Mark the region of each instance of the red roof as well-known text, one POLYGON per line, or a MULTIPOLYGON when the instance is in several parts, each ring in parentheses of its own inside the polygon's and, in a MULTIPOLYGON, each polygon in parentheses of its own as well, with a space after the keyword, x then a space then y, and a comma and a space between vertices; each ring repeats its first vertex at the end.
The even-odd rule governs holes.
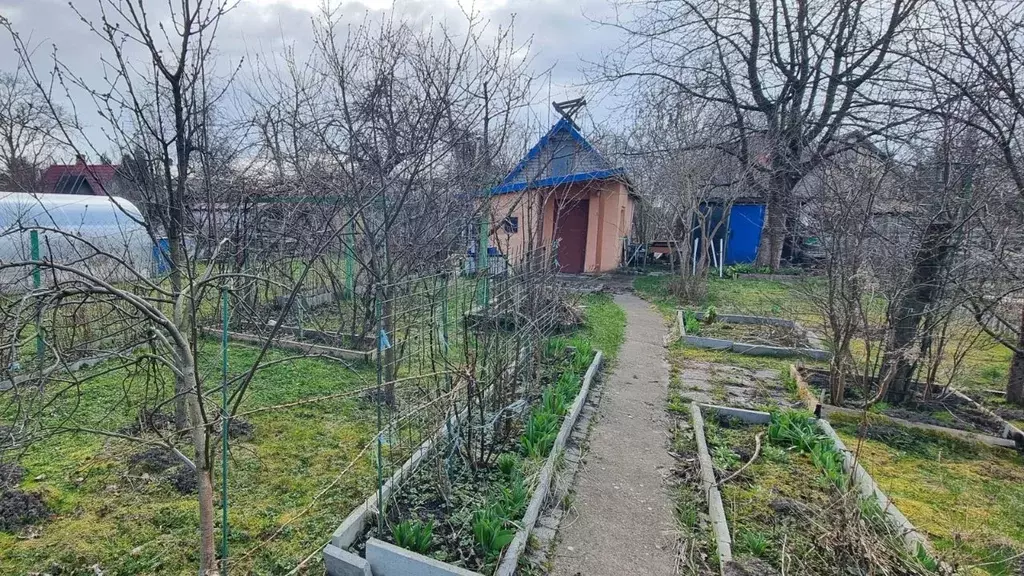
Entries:
POLYGON ((86 164, 81 158, 75 165, 52 165, 43 172, 41 179, 41 185, 43 193, 71 193, 78 187, 77 182, 84 178, 88 183, 93 195, 103 195, 108 192, 107 188, 114 179, 118 166, 107 164, 86 164))

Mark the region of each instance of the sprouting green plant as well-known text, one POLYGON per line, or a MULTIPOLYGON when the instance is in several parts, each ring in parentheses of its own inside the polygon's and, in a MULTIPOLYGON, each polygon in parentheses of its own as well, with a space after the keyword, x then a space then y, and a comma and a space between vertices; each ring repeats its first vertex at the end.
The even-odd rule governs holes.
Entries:
POLYGON ((555 385, 555 387, 559 394, 565 401, 567 405, 573 400, 579 391, 581 384, 581 379, 577 372, 571 371, 566 371, 561 374, 555 385))
POLYGON ((534 412, 528 421, 521 439, 521 445, 525 454, 530 457, 542 457, 549 453, 554 444, 557 434, 559 419, 558 415, 541 409, 534 412))
POLYGON ((869 407, 869 411, 875 413, 881 414, 889 410, 890 406, 886 401, 880 401, 873 404, 869 407))
POLYGON ((717 311, 715 306, 711 305, 706 309, 704 317, 704 323, 711 324, 717 321, 718 317, 717 311))
POLYGON ((571 362, 572 370, 578 373, 584 373, 589 367, 594 355, 592 343, 588 339, 578 336, 570 339, 570 344, 575 348, 575 352, 571 362))
POLYGON ((543 391, 541 406, 544 411, 561 416, 566 413, 567 408, 565 399, 556 387, 549 387, 543 391))
POLYGON ((740 464, 740 460, 739 456, 726 446, 716 446, 712 452, 712 456, 714 465, 721 469, 726 470, 736 467, 740 464))
POLYGON ((757 531, 745 530, 740 530, 737 540, 740 548, 755 556, 762 557, 768 549, 768 538, 762 533, 757 531))
POLYGON ((812 446, 820 440, 821 435, 816 429, 815 425, 810 419, 810 415, 801 411, 781 411, 773 414, 769 425, 768 434, 768 439, 777 445, 785 447, 795 447, 802 452, 810 452, 812 446))
POLYGON ((499 455, 497 459, 497 467, 506 478, 510 477, 519 472, 520 461, 519 456, 514 453, 507 452, 499 455))
POLYGON ((789 455, 787 451, 777 446, 769 444, 763 447, 762 450, 764 457, 767 461, 779 463, 786 463, 789 459, 789 455))
POLYGON ((565 349, 568 344, 567 339, 562 337, 553 337, 548 339, 545 348, 545 357, 552 359, 560 359, 564 354, 565 349))
POLYGON ((700 321, 697 319, 695 314, 691 311, 686 311, 684 315, 684 328, 687 335, 695 336, 699 334, 701 325, 700 321))
POLYGON ((940 567, 939 563, 928 551, 925 547, 918 543, 915 555, 915 558, 925 570, 932 572, 937 572, 940 567))
POLYGON ((412 551, 423 554, 429 550, 432 540, 433 521, 423 522, 416 520, 406 520, 392 527, 392 535, 394 540, 397 545, 412 551))
POLYGON ((503 516, 508 519, 518 519, 522 517, 526 510, 529 498, 529 491, 523 478, 517 477, 512 479, 508 485, 499 487, 495 496, 495 504, 501 511, 503 516))
POLYGON ((841 489, 845 487, 846 481, 846 477, 843 466, 843 457, 831 444, 824 441, 820 441, 812 447, 810 452, 812 461, 830 483, 841 489))
POLYGON ((768 431, 769 442, 780 447, 795 448, 801 452, 808 453, 815 466, 829 483, 841 489, 845 489, 847 480, 843 465, 844 459, 831 440, 819 432, 816 426, 806 413, 799 411, 781 411, 773 414, 768 431))
POLYGON ((506 519, 493 507, 488 507, 475 511, 472 527, 474 538, 483 551, 486 558, 492 559, 498 556, 501 552, 514 538, 514 532, 506 527, 506 519))
POLYGON ((698 519, 698 512, 695 505, 691 500, 686 502, 681 502, 677 509, 680 521, 686 527, 692 529, 697 525, 698 519))

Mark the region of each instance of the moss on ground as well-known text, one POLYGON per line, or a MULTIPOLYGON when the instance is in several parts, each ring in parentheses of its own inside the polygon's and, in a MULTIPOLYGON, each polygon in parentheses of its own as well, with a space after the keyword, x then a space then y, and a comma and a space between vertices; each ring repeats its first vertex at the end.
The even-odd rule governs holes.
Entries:
POLYGON ((862 465, 916 527, 926 533, 944 560, 963 569, 966 574, 1011 576, 1021 569, 1020 563, 1015 565, 1007 559, 1024 554, 1024 458, 1010 450, 985 446, 941 435, 872 420, 866 430, 867 438, 857 441, 858 424, 854 418, 836 415, 833 419, 837 432, 850 449, 858 451, 862 465))

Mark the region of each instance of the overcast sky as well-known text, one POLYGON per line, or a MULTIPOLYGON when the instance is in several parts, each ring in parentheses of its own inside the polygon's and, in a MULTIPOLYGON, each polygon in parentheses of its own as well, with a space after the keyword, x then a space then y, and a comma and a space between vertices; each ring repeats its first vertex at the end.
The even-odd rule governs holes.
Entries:
MULTIPOLYGON (((581 119, 585 131, 604 122, 614 110, 614 99, 600 95, 595 87, 585 85, 585 60, 595 60, 619 43, 612 29, 597 25, 592 20, 608 19, 612 8, 608 0, 476 0, 475 7, 487 18, 496 23, 505 23, 515 14, 517 38, 532 37, 533 65, 537 73, 550 69, 550 99, 547 79, 537 84, 533 123, 545 124, 548 120, 548 102, 582 95, 588 98, 590 106, 581 119)), ((304 58, 311 48, 311 19, 318 14, 322 0, 241 0, 239 6, 226 17, 218 37, 218 69, 229 70, 244 58, 250 61, 262 54, 278 54, 286 46, 293 46, 297 56, 304 58)), ((66 0, 0 0, 0 14, 9 19, 27 44, 34 48, 33 59, 40 72, 52 66, 52 50, 57 49, 60 59, 87 79, 103 79, 99 57, 105 46, 76 15, 66 0)), ((363 0, 339 5, 346 21, 361 22, 366 15, 392 9, 413 20, 462 20, 456 0, 363 0)), ((11 70, 18 64, 10 38, 4 33, 0 38, 0 69, 11 70)), ((99 120, 88 102, 76 101, 80 119, 95 126, 88 133, 98 144, 102 137, 98 131, 99 120)), ((95 17, 99 0, 71 0, 88 17, 95 17)), ((167 0, 146 0, 146 6, 155 14, 167 12, 167 0)))

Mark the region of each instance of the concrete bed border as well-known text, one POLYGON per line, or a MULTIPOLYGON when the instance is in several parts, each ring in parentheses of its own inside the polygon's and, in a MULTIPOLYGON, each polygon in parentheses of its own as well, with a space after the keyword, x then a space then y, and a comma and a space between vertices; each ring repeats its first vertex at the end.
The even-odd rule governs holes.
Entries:
MULTIPOLYGON (((732 562, 731 537, 706 440, 702 410, 717 412, 750 424, 765 424, 771 421, 771 413, 694 402, 690 404, 701 470, 702 484, 708 496, 709 514, 716 539, 720 563, 724 575, 726 564, 732 562)), ((831 440, 843 456, 844 471, 852 477, 854 485, 863 498, 874 497, 892 525, 899 530, 908 553, 916 555, 919 549, 932 550, 928 541, 913 525, 879 487, 857 460, 855 454, 848 449, 826 420, 811 418, 815 423, 831 440)))
MULTIPOLYGON (((831 359, 832 353, 824 348, 824 343, 818 335, 804 327, 796 321, 779 318, 729 314, 718 314, 718 321, 735 324, 756 324, 788 327, 803 335, 808 340, 808 348, 799 348, 763 345, 722 339, 688 335, 685 330, 684 309, 677 309, 677 323, 681 341, 695 347, 718 350, 729 350, 736 353, 747 355, 779 357, 802 357, 823 361, 831 359)), ((693 311, 694 317, 702 320, 706 314, 702 312, 693 311)))
POLYGON ((40 377, 45 378, 55 373, 65 373, 69 374, 81 370, 95 366, 110 359, 126 355, 131 355, 139 347, 135 346, 123 352, 112 352, 99 354, 95 356, 80 359, 66 364, 51 365, 40 372, 38 371, 31 371, 27 373, 14 376, 13 378, 0 381, 0 393, 9 390, 23 383, 40 377))
MULTIPOLYGON (((306 353, 315 353, 337 359, 370 362, 376 358, 376 349, 363 351, 359 350, 353 350, 297 341, 276 336, 271 343, 272 347, 306 353)), ((265 337, 244 332, 228 331, 228 337, 229 341, 253 345, 261 345, 266 341, 265 337)), ((200 330, 207 336, 220 336, 220 329, 205 327, 200 330)))
MULTIPOLYGON (((366 559, 348 551, 365 528, 367 521, 378 509, 378 496, 376 492, 352 511, 333 534, 330 543, 324 548, 323 555, 328 574, 332 576, 403 576, 413 574, 427 576, 482 576, 475 572, 436 560, 372 538, 367 541, 366 559)), ((581 388, 563 421, 553 447, 539 473, 538 481, 525 514, 513 540, 503 554, 495 574, 501 576, 511 576, 517 569, 520 557, 526 548, 529 536, 535 525, 549 490, 555 467, 584 405, 593 380, 603 361, 603 352, 596 349, 594 357, 582 380, 581 388)), ((452 416, 433 436, 418 447, 408 461, 385 482, 380 491, 385 501, 398 489, 402 480, 410 475, 426 458, 437 444, 446 437, 453 419, 460 418, 461 414, 452 416)))
MULTIPOLYGON (((1014 449, 1024 446, 1024 433, 1014 426, 972 399, 952 388, 952 394, 969 403, 1003 425, 1002 435, 997 437, 992 435, 902 419, 882 414, 872 414, 872 416, 906 427, 940 433, 970 441, 980 442, 987 445, 1014 449)), ((864 411, 855 409, 829 405, 816 397, 796 365, 790 364, 790 374, 797 385, 799 396, 807 408, 827 419, 829 412, 860 417, 864 411)))

